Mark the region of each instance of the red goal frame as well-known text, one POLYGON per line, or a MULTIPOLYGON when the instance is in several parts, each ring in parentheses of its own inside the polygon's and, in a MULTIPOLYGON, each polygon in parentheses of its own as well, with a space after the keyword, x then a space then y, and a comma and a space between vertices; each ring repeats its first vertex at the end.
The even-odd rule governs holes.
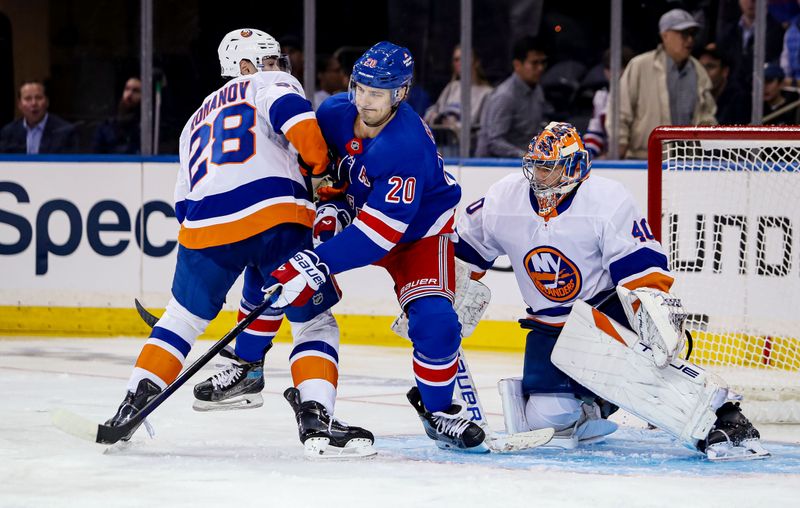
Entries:
POLYGON ((651 132, 648 142, 648 188, 647 192, 648 208, 648 220, 651 231, 656 238, 661 242, 662 204, 662 145, 663 141, 686 140, 786 140, 800 140, 800 126, 701 126, 695 127, 661 126, 651 132))

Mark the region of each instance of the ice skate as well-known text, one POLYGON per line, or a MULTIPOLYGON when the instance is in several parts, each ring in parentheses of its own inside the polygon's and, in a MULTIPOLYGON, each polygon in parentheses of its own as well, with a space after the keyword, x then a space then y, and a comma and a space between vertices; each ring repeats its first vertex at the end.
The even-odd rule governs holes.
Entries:
POLYGON ((265 386, 263 371, 264 360, 253 362, 247 362, 238 357, 232 348, 227 347, 220 352, 221 356, 233 361, 219 372, 194 387, 195 400, 192 408, 198 411, 215 411, 237 409, 257 408, 263 406, 263 398, 261 392, 265 386))
POLYGON ((769 457, 770 453, 761 445, 759 432, 742 413, 738 403, 726 402, 716 411, 717 420, 705 440, 698 442, 697 448, 713 461, 725 461, 759 459, 769 457))
MULTIPOLYGON (((114 416, 105 422, 106 426, 116 427, 126 423, 135 415, 151 400, 161 392, 161 388, 147 378, 140 380, 135 393, 129 391, 114 416)), ((139 425, 135 425, 121 440, 128 441, 139 427, 139 425)), ((152 431, 148 428, 148 432, 152 435, 152 431)), ((147 426, 146 420, 142 422, 147 426)))
POLYGON ((336 459, 359 458, 374 456, 378 452, 373 448, 374 436, 370 431, 356 426, 350 426, 328 414, 324 406, 318 402, 311 400, 303 402, 300 397, 300 391, 291 386, 284 392, 284 396, 294 410, 299 432, 299 437, 305 448, 305 456, 311 459, 336 459))
POLYGON ((481 427, 465 418, 466 408, 463 401, 454 399, 451 406, 445 411, 430 412, 425 409, 418 388, 414 385, 407 394, 408 400, 416 410, 423 424, 426 434, 435 441, 439 448, 459 450, 474 453, 483 453, 491 451, 485 441, 485 432, 481 427))

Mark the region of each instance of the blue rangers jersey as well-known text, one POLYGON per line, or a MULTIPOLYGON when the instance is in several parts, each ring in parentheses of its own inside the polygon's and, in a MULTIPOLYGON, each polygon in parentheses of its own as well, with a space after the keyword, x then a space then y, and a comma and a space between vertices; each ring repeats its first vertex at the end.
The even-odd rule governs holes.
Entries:
POLYGON ((596 305, 612 294, 619 283, 630 289, 647 286, 668 292, 673 280, 668 269, 667 259, 626 189, 619 183, 593 174, 558 205, 555 212, 546 219, 537 214, 538 204, 527 179, 521 174, 513 174, 491 186, 484 197, 468 206, 457 222, 458 242, 455 247, 457 257, 468 262, 474 271, 486 271, 500 254, 509 257, 522 296, 528 307, 529 318, 551 325, 563 325, 575 300, 580 299, 596 305))
POLYGON ((333 274, 377 262, 399 243, 414 241, 425 237, 452 232, 455 208, 461 198, 461 190, 455 179, 444 171, 443 159, 439 156, 431 133, 427 126, 408 104, 401 103, 395 116, 374 139, 358 139, 353 132, 358 110, 350 102, 345 92, 328 98, 317 111, 317 118, 324 137, 340 158, 349 180, 346 196, 348 206, 355 217, 352 224, 314 250, 333 274))

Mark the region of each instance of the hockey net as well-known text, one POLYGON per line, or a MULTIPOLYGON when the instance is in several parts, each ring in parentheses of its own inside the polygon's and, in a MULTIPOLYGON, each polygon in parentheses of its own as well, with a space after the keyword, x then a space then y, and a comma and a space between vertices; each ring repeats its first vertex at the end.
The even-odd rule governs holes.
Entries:
POLYGON ((676 279, 673 289, 691 314, 687 324, 695 340, 691 360, 721 375, 734 390, 746 397, 743 406, 748 417, 756 421, 800 424, 800 127, 736 127, 661 127, 653 131, 649 143, 648 170, 648 218, 654 235, 661 241, 676 279))

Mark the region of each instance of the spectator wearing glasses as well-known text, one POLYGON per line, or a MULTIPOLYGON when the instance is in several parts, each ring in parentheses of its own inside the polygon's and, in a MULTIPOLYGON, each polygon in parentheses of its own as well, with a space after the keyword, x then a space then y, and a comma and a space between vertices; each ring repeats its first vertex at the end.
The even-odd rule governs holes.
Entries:
POLYGON ((539 82, 547 64, 547 54, 542 40, 531 37, 524 37, 513 45, 512 75, 501 83, 487 99, 481 117, 476 156, 481 157, 498 157, 519 158, 525 153, 532 133, 538 132, 552 113, 552 107, 546 100, 539 82))
MULTIPOLYGON (((662 15, 659 21, 659 30, 662 42, 656 49, 633 58, 622 75, 620 82, 620 114, 619 151, 621 158, 646 159, 648 137, 654 128, 661 125, 712 125, 717 123, 715 118, 716 106, 711 90, 711 81, 704 67, 691 54, 699 25, 688 12, 680 9, 673 9, 662 15)), ((610 128, 608 117, 606 128, 610 128)))

